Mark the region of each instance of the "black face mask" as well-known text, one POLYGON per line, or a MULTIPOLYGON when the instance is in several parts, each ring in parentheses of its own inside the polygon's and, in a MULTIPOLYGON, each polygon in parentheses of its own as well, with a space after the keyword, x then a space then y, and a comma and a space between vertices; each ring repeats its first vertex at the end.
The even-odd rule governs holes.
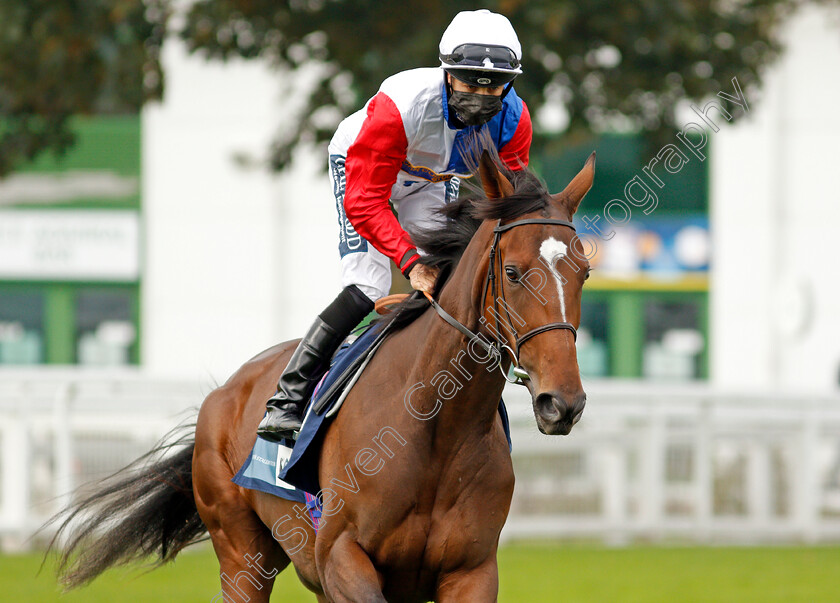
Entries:
POLYGON ((453 90, 449 96, 448 105, 450 111, 466 126, 478 126, 486 123, 502 109, 502 100, 500 96, 478 94, 453 90))

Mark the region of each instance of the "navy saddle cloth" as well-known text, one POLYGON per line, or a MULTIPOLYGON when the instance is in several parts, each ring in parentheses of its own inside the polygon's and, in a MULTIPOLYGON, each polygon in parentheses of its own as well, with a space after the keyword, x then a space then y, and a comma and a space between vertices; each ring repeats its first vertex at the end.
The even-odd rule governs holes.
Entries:
MULTIPOLYGON (((340 378, 347 368, 370 348, 379 334, 381 326, 375 323, 350 344, 342 346, 334 357, 327 375, 323 378, 307 408, 297 441, 270 442, 258 437, 251 454, 232 481, 244 487, 263 491, 292 500, 304 501, 304 493, 317 494, 321 490, 318 474, 318 464, 321 446, 331 419, 327 415, 341 396, 341 390, 333 391, 332 385, 340 378), (319 414, 313 411, 325 394, 333 398, 327 401, 325 409, 319 414)), ((511 445, 509 421, 504 402, 500 401, 499 410, 508 444, 511 445)))

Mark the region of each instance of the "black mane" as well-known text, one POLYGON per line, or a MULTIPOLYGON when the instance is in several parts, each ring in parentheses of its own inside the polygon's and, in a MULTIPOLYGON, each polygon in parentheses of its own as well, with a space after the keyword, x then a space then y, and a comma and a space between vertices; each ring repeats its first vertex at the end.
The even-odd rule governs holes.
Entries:
MULTIPOLYGON (((441 221, 434 227, 411 232, 412 242, 426 253, 418 262, 423 264, 440 268, 440 274, 435 286, 435 293, 439 292, 454 270, 468 245, 484 220, 509 220, 540 211, 544 217, 548 217, 550 197, 544 185, 533 173, 526 169, 511 171, 496 160, 497 167, 512 184, 514 191, 512 195, 498 199, 489 199, 482 194, 478 185, 471 182, 467 185, 472 191, 474 196, 467 196, 441 208, 437 213, 441 221)), ((392 313, 380 319, 383 324, 392 323, 392 330, 398 330, 411 323, 430 306, 423 294, 416 292, 405 301, 397 306, 392 313)))

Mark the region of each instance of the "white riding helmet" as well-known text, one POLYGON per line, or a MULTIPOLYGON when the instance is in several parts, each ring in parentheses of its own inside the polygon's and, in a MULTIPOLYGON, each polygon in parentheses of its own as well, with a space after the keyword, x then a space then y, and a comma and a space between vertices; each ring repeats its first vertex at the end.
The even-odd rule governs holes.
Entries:
POLYGON ((444 32, 439 45, 439 55, 442 67, 454 77, 466 83, 477 86, 497 86, 509 83, 518 75, 522 73, 521 66, 522 51, 517 35, 508 19, 504 16, 485 9, 473 11, 463 11, 458 13, 444 32))

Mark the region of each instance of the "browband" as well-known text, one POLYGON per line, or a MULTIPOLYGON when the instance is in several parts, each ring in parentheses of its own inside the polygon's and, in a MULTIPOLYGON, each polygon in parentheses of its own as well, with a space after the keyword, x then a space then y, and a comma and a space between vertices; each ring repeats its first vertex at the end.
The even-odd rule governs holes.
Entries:
POLYGON ((493 231, 495 233, 501 233, 517 226, 532 224, 544 224, 561 225, 566 226, 576 231, 576 227, 572 222, 558 219, 544 218, 535 218, 531 219, 525 219, 512 222, 502 225, 496 226, 493 231))

